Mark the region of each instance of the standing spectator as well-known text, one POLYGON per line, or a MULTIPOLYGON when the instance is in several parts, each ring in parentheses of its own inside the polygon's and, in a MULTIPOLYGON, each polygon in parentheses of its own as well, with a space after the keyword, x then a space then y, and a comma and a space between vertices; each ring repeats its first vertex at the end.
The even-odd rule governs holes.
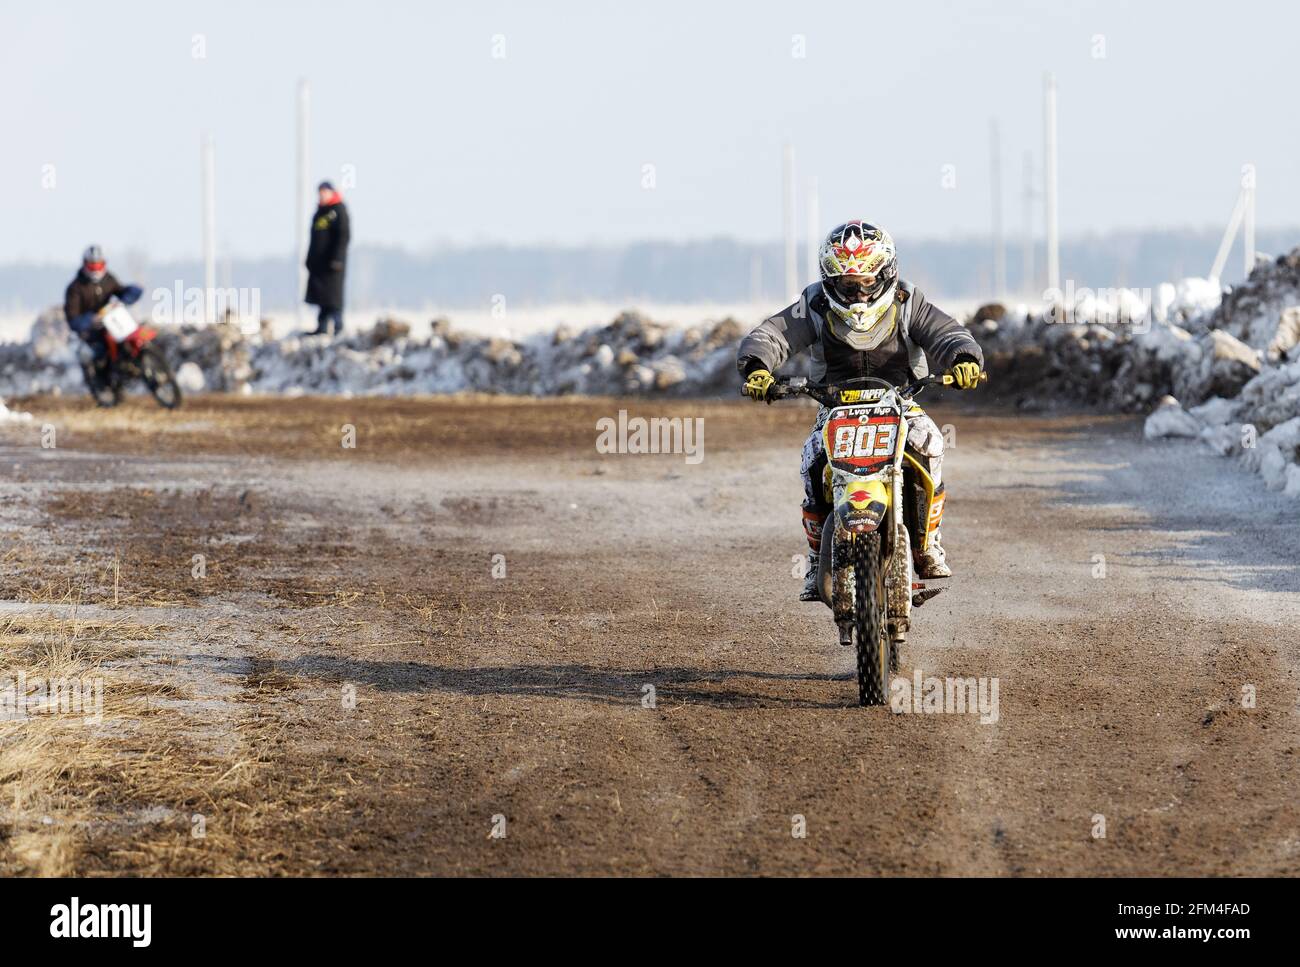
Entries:
POLYGON ((319 205, 313 218, 310 242, 305 264, 309 274, 305 302, 319 307, 318 324, 313 334, 329 334, 331 320, 335 335, 342 331, 342 308, 344 304, 344 281, 347 248, 350 236, 349 217, 341 196, 327 180, 318 185, 319 205))

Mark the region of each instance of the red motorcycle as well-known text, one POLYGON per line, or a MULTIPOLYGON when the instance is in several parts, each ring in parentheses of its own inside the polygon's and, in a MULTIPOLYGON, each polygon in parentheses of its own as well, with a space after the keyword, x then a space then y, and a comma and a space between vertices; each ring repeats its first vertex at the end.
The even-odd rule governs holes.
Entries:
POLYGON ((122 302, 112 301, 97 314, 97 322, 106 347, 105 357, 91 367, 87 374, 87 381, 93 397, 100 406, 111 407, 120 403, 127 387, 136 379, 142 380, 155 400, 164 408, 173 409, 182 403, 181 390, 164 356, 152 342, 157 336, 156 330, 139 325, 122 302))

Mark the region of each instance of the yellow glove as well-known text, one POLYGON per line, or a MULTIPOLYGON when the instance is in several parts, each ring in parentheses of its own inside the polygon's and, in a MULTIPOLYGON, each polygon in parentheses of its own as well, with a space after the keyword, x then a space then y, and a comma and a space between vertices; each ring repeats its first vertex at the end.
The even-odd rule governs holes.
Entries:
POLYGON ((757 402, 765 400, 768 392, 774 384, 775 380, 771 373, 765 369, 757 369, 749 375, 742 389, 742 394, 757 402))
POLYGON ((955 364, 952 368, 952 373, 956 386, 961 389, 974 389, 979 385, 981 374, 980 366, 977 362, 969 361, 963 361, 955 364))

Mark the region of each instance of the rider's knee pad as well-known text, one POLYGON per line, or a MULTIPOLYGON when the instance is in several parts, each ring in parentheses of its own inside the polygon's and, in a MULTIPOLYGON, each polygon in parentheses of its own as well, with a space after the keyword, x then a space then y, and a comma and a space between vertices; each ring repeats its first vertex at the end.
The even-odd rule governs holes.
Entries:
POLYGON ((820 428, 816 428, 805 443, 801 457, 800 472, 804 484, 805 498, 803 505, 805 509, 826 508, 827 502, 824 494, 826 459, 822 444, 820 428))
POLYGON ((928 458, 935 459, 942 457, 944 450, 944 439, 941 430, 928 415, 922 414, 909 418, 909 427, 907 439, 907 445, 915 451, 928 458))

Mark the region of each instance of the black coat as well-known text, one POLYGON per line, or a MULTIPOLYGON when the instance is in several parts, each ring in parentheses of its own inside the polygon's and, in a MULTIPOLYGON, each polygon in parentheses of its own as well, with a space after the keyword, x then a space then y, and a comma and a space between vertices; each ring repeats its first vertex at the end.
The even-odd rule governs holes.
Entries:
POLYGON ((69 323, 88 313, 96 313, 110 302, 111 297, 124 291, 124 287, 112 274, 107 272, 97 281, 92 278, 82 269, 66 289, 64 306, 65 316, 69 323))
POLYGON ((322 307, 341 308, 344 304, 344 278, 346 267, 346 253, 350 235, 348 213, 342 201, 319 207, 313 217, 310 242, 305 264, 310 273, 304 302, 322 307))

